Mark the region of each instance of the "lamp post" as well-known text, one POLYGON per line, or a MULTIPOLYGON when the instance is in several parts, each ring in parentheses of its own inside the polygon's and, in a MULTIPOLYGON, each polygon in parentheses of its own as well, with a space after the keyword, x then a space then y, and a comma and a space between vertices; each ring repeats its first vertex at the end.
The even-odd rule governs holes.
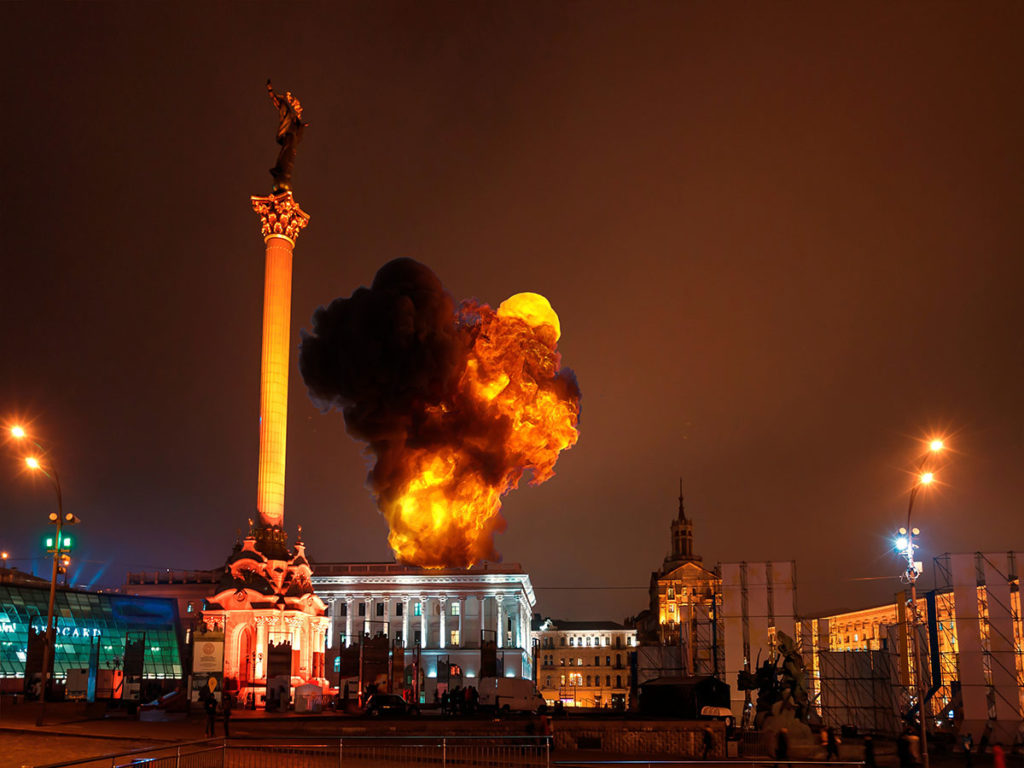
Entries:
POLYGON ((916 582, 920 572, 915 556, 915 551, 918 547, 913 538, 921 532, 912 526, 912 514, 915 500, 920 489, 932 483, 936 477, 932 471, 924 471, 928 459, 943 450, 945 444, 939 439, 934 439, 929 442, 928 450, 919 463, 909 498, 906 527, 899 530, 900 536, 898 547, 908 563, 904 577, 910 585, 910 596, 908 607, 910 612, 911 630, 910 635, 913 646, 916 684, 920 727, 920 741, 922 768, 929 768, 925 706, 925 692, 921 652, 917 629, 920 619, 917 603, 916 582))
MULTIPOLYGON (((55 656, 54 639, 54 612, 55 594, 58 572, 61 563, 62 537, 64 524, 72 525, 79 522, 78 518, 69 512, 66 516, 62 506, 62 491, 57 470, 52 462, 45 464, 36 456, 29 456, 24 458, 26 466, 34 471, 40 471, 51 480, 56 494, 57 512, 49 515, 50 522, 56 525, 56 533, 53 550, 53 558, 48 605, 47 622, 44 643, 43 668, 41 674, 41 704, 36 726, 41 726, 44 720, 48 678, 50 666, 55 656)), ((13 438, 20 440, 29 440, 43 456, 45 452, 39 443, 29 438, 24 429, 19 426, 13 426, 10 431, 13 438)))

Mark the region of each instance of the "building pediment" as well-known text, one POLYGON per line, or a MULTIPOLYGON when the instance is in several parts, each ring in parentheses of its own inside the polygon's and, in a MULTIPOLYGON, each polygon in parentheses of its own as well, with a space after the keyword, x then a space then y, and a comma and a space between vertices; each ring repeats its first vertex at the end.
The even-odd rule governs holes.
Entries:
POLYGON ((696 562, 686 562, 681 565, 663 573, 657 577, 657 581, 669 581, 673 580, 682 581, 698 581, 702 580, 717 579, 716 575, 696 562))

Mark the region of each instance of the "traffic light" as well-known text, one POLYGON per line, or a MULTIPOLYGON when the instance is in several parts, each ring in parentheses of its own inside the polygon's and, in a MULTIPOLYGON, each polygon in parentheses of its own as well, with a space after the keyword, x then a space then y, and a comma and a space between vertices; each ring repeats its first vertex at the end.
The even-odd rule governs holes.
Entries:
MULTIPOLYGON (((69 551, 73 549, 75 544, 74 537, 63 533, 60 538, 60 551, 69 551)), ((44 547, 47 552, 54 552, 57 548, 56 544, 57 540, 55 536, 51 534, 43 538, 44 547)))

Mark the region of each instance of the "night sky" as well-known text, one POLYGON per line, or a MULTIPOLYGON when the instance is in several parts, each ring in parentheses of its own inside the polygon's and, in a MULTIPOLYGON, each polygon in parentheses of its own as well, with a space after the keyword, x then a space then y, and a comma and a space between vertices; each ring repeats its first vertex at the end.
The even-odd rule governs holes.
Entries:
MULTIPOLYGON (((62 477, 66 508, 82 518, 72 572, 75 583, 114 586, 128 570, 219 567, 256 503, 263 247, 249 195, 269 193, 277 116, 263 88, 266 77, 301 98, 309 124, 295 164, 295 197, 313 219, 298 241, 294 267, 286 527, 302 524, 314 560, 389 560, 385 523, 364 483, 368 464, 337 413, 320 415, 298 374, 297 346, 315 308, 368 283, 384 262, 407 255, 431 267, 454 296, 496 304, 517 291, 542 292, 561 316, 563 362, 577 372, 583 393, 581 437, 546 484, 507 496, 498 551, 530 572, 545 615, 618 620, 645 607, 648 577, 668 551, 680 475, 704 562, 796 559, 801 613, 836 611, 889 599, 899 586, 890 535, 901 524, 920 438, 942 432, 952 449, 915 510, 924 552, 1024 549, 1024 304, 1024 90, 1024 6, 1019 3, 483 3, 6 4, 0 300, 0 416, 24 421, 49 446, 62 477)), ((13 449, 0 453, 0 544, 20 569, 44 569, 40 542, 54 501, 46 483, 23 474, 13 449)))

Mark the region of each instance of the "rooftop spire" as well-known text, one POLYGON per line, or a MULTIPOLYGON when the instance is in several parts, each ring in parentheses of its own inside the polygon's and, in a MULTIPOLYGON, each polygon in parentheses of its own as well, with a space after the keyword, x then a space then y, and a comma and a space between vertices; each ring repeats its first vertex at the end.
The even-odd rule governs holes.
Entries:
POLYGON ((685 522, 687 519, 685 514, 684 501, 682 486, 682 479, 680 476, 679 483, 679 498, 678 496, 679 506, 678 519, 685 522))

